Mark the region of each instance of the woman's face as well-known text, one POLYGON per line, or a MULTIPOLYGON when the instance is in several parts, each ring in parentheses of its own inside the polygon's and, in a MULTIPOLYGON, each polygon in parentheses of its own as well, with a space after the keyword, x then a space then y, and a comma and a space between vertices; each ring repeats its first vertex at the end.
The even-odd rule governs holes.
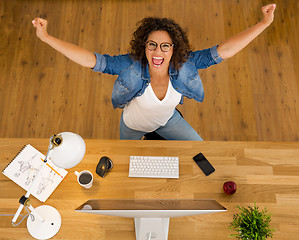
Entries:
POLYGON ((145 50, 146 55, 149 65, 149 69, 152 71, 168 71, 168 70, 170 63, 171 58, 173 54, 173 47, 172 45, 173 43, 167 31, 154 31, 149 34, 146 45, 145 50), (156 48, 154 51, 155 46, 156 44, 156 48), (164 51, 161 50, 162 47, 164 51), (151 50, 148 49, 150 48, 151 50))

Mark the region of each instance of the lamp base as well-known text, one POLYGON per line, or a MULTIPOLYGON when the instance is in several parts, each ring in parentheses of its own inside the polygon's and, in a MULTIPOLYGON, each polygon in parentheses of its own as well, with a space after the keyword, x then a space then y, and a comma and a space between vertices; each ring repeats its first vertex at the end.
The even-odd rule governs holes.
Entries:
POLYGON ((32 221, 30 216, 28 217, 27 222, 27 229, 31 236, 37 239, 42 239, 40 240, 48 239, 54 236, 59 230, 61 226, 61 217, 59 212, 54 208, 50 206, 46 205, 43 205, 38 207, 34 210, 45 220, 42 222, 36 218, 32 221))

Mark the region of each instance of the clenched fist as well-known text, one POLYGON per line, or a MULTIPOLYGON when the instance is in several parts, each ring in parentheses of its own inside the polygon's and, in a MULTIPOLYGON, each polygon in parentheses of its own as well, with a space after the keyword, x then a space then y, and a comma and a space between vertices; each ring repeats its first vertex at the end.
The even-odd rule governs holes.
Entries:
POLYGON ((263 18, 262 22, 263 22, 268 25, 269 25, 273 22, 274 18, 274 13, 276 6, 276 4, 269 4, 267 5, 262 7, 262 10, 264 18, 263 18))
POLYGON ((40 18, 35 18, 32 22, 33 25, 36 30, 36 34, 39 39, 43 41, 48 37, 47 26, 47 20, 40 18))

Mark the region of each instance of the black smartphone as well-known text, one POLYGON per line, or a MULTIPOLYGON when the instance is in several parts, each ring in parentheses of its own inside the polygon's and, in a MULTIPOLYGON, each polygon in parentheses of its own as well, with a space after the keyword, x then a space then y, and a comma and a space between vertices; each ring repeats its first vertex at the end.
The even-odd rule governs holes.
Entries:
POLYGON ((214 172, 215 170, 213 166, 211 164, 202 153, 201 153, 197 154, 197 155, 193 157, 193 159, 195 162, 201 169, 205 174, 207 176, 214 172))

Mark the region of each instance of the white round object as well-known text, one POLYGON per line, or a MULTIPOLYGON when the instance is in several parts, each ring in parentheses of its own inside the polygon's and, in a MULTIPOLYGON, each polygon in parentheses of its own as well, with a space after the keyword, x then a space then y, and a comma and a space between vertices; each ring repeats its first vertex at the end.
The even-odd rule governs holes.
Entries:
POLYGON ((56 134, 62 136, 62 143, 58 146, 54 147, 50 154, 50 158, 56 166, 60 167, 61 168, 68 169, 73 167, 77 165, 83 158, 85 154, 86 148, 85 142, 81 136, 77 134, 69 132, 63 132, 59 134, 56 134))
POLYGON ((42 240, 51 238, 55 235, 56 235, 59 230, 61 226, 61 216, 59 212, 54 208, 50 206, 47 205, 43 205, 36 208, 35 209, 36 212, 42 217, 44 221, 42 222, 36 217, 35 216, 33 222, 30 216, 29 216, 27 220, 27 227, 28 231, 32 237, 42 240))

